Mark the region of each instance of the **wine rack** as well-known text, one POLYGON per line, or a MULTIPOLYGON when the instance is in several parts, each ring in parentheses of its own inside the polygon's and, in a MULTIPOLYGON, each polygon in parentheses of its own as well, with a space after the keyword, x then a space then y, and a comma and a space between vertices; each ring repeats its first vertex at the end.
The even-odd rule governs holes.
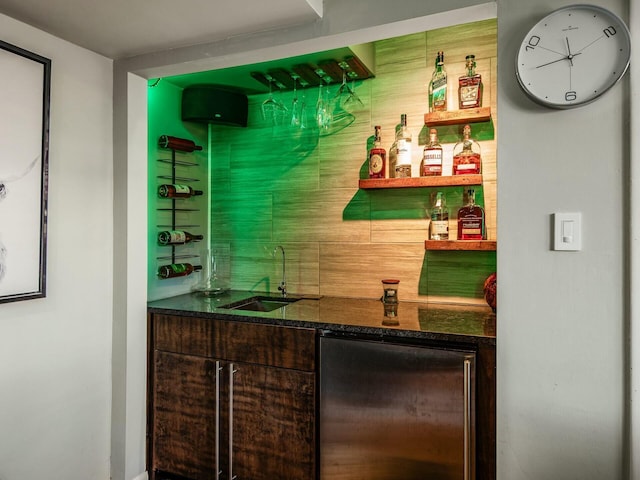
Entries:
MULTIPOLYGON (((161 163, 170 165, 171 174, 167 174, 157 175, 157 179, 166 181, 160 183, 183 184, 188 184, 201 181, 197 178, 193 177, 183 176, 181 169, 186 168, 186 169, 199 166, 196 161, 187 160, 178 157, 178 152, 187 153, 183 148, 174 148, 170 145, 163 145, 163 139, 167 136, 161 136, 158 144, 160 148, 165 149, 171 152, 171 158, 160 158, 156 160, 161 163)), ((200 211, 200 209, 180 206, 184 199, 175 197, 168 199, 161 199, 162 202, 170 202, 170 206, 157 206, 156 211, 170 214, 170 221, 167 223, 160 223, 156 225, 159 229, 179 230, 189 228, 199 228, 200 224, 191 224, 180 221, 180 215, 200 211)), ((174 265, 177 260, 191 258, 199 258, 200 256, 196 254, 177 254, 177 249, 180 245, 170 245, 171 251, 170 255, 156 256, 157 260, 169 261, 174 265)), ((175 139, 186 143, 190 142, 189 140, 181 139, 175 139)), ((200 150, 200 147, 195 148, 200 150)))

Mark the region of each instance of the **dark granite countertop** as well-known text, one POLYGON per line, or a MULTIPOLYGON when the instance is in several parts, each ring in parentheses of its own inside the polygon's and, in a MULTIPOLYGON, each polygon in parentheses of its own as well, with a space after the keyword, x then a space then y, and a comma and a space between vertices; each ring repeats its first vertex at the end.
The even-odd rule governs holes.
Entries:
POLYGON ((290 295, 301 300, 269 312, 234 310, 220 307, 256 295, 278 296, 259 292, 231 291, 217 296, 207 297, 197 294, 185 294, 148 303, 148 311, 159 313, 299 327, 313 328, 338 334, 453 342, 468 344, 484 344, 495 345, 496 317, 489 307, 481 306, 410 302, 399 302, 395 309, 395 316, 385 316, 385 307, 392 308, 379 300, 305 295, 290 295))

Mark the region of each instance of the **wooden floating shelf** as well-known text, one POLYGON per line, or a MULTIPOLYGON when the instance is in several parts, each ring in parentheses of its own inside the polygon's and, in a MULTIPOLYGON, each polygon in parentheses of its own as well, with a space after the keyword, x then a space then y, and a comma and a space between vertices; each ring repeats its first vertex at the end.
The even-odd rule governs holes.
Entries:
POLYGON ((381 179, 359 179, 359 189, 374 189, 397 188, 441 187, 446 186, 457 186, 482 185, 482 175, 477 174, 471 175, 442 176, 424 177, 395 178, 381 179))
POLYGON ((491 107, 481 107, 479 108, 475 108, 442 112, 433 112, 424 114, 424 124, 430 127, 462 124, 469 123, 490 121, 491 117, 491 107))
POLYGON ((478 241, 470 240, 425 240, 425 250, 454 251, 495 251, 497 246, 497 242, 492 240, 476 240, 478 241))

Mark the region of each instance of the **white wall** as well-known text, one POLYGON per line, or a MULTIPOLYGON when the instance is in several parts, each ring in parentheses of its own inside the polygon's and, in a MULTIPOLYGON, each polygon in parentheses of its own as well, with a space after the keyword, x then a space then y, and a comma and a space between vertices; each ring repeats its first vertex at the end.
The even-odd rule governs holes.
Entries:
MULTIPOLYGON (((537 19, 571 1, 538 0, 534 2, 502 0, 498 9, 499 58, 498 207, 498 274, 500 285, 498 332, 498 456, 501 479, 623 479, 625 367, 625 310, 626 176, 628 172, 629 75, 598 102, 568 111, 553 111, 536 106, 521 94, 514 76, 514 60, 520 40, 537 19), (579 252, 550 252, 550 213, 560 211, 577 211, 583 214, 583 250, 579 252)), ((626 1, 604 0, 597 2, 626 18, 626 1)))
MULTIPOLYGON (((548 111, 530 102, 518 88, 513 69, 517 43, 539 17, 571 1, 536 0, 499 0, 497 7, 499 26, 498 61, 499 65, 498 198, 498 263, 500 287, 498 322, 498 480, 619 479, 625 474, 626 374, 625 235, 627 231, 625 202, 630 136, 627 129, 629 77, 594 104, 568 111, 548 111), (582 252, 562 253, 549 251, 550 214, 556 211, 582 211, 584 240, 582 252)), ((434 22, 449 20, 440 11, 473 5, 471 1, 393 2, 354 0, 324 0, 324 19, 313 25, 237 38, 215 44, 174 50, 122 61, 121 68, 151 77, 222 67, 300 54, 320 49, 434 28, 434 22)), ((598 3, 626 18, 626 0, 602 0, 598 3)))
POLYGON ((110 446, 112 263, 112 61, 58 39, 0 14, 0 39, 52 59, 47 290, 47 298, 0 305, 0 480, 64 479, 69 480, 105 480, 109 478, 110 446))

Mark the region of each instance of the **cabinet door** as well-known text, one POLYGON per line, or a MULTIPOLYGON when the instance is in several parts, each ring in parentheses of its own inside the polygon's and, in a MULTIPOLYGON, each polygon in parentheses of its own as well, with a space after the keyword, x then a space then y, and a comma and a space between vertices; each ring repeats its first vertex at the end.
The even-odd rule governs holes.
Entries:
POLYGON ((230 418, 225 426, 232 448, 230 458, 232 473, 239 480, 315 480, 315 373, 295 370, 241 363, 228 364, 233 371, 232 381, 228 384, 230 405, 229 412, 230 418))
POLYGON ((151 434, 153 439, 152 470, 159 470, 199 480, 215 479, 216 415, 216 361, 200 357, 156 351, 153 375, 154 386, 151 434))

